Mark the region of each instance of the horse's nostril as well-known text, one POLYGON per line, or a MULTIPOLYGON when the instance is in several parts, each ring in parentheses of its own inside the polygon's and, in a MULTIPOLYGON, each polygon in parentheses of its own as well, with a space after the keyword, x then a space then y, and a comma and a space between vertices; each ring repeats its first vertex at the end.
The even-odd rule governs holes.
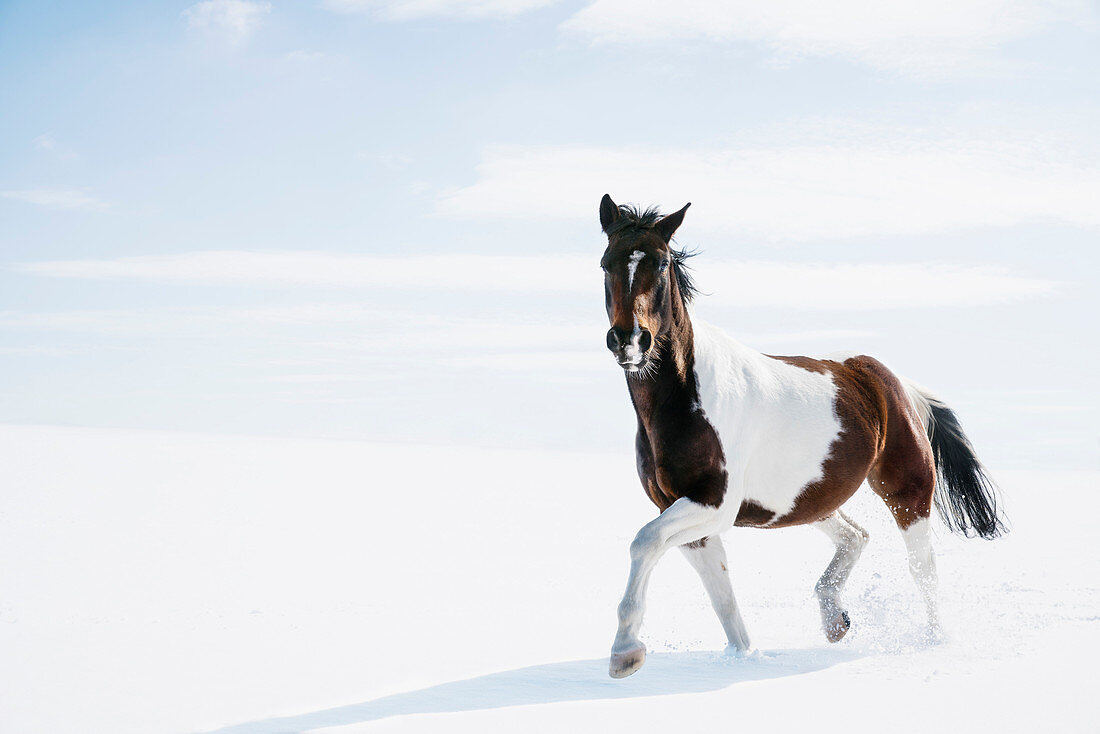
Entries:
POLYGON ((606 343, 610 351, 617 351, 619 344, 619 337, 616 329, 613 327, 607 332, 606 343))
POLYGON ((648 352, 652 344, 652 339, 651 332, 647 329, 642 329, 639 339, 639 348, 643 353, 648 352))

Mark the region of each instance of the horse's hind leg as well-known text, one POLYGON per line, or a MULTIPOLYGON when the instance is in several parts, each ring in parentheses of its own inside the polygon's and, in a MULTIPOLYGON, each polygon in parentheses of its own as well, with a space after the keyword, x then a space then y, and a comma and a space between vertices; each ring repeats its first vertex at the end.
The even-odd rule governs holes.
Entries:
POLYGON ((723 543, 717 534, 693 543, 681 546, 681 550, 688 561, 698 573, 727 637, 730 647, 740 652, 746 652, 750 647, 750 640, 743 621, 731 586, 723 543))
POLYGON ((931 540, 931 525, 929 518, 933 508, 937 474, 935 457, 921 413, 928 407, 921 409, 897 377, 882 368, 880 375, 886 409, 886 428, 885 443, 878 460, 868 474, 867 480, 870 487, 886 504, 902 534, 907 548, 910 571, 927 605, 930 627, 934 634, 939 630, 935 596, 936 572, 931 540))
POLYGON ((907 550, 910 572, 926 604, 931 635, 938 636, 941 632, 936 595, 937 577, 935 558, 931 542, 931 524, 929 518, 924 517, 902 529, 902 534, 907 550))
POLYGON ((869 484, 884 501, 894 517, 906 545, 910 572, 926 604, 930 630, 933 635, 938 635, 940 631, 936 597, 937 578, 935 560, 931 540, 931 524, 930 519, 936 478, 930 465, 896 462, 893 466, 889 465, 878 467, 869 476, 869 484))
POLYGON ((828 536, 835 544, 835 554, 815 586, 815 593, 819 602, 824 632, 829 642, 837 642, 844 637, 851 625, 848 613, 840 599, 841 591, 870 536, 867 532, 844 515, 838 511, 813 525, 828 536))

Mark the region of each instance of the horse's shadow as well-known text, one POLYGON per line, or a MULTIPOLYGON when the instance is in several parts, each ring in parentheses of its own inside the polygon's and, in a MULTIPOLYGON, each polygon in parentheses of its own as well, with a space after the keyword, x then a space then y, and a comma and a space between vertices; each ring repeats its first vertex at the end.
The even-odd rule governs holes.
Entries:
POLYGON ((224 727, 208 734, 279 734, 361 723, 403 715, 471 711, 523 705, 592 700, 619 699, 716 691, 743 682, 794 676, 821 670, 859 657, 858 653, 848 648, 809 648, 756 653, 746 658, 735 658, 719 652, 650 653, 643 669, 626 680, 611 680, 607 674, 607 658, 551 663, 510 670, 381 697, 363 702, 290 716, 258 720, 224 727))

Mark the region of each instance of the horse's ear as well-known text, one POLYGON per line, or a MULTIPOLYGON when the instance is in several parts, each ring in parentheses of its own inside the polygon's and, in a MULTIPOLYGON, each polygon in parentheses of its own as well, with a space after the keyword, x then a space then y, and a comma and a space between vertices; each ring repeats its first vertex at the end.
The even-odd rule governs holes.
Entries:
POLYGON ((681 209, 664 217, 655 223, 654 227, 661 235, 667 243, 669 242, 675 232, 681 224, 687 211, 691 204, 690 202, 681 209))
POLYGON ((606 233, 613 223, 619 218, 620 214, 618 207, 607 193, 602 198, 599 211, 600 215, 600 221, 602 229, 606 233))

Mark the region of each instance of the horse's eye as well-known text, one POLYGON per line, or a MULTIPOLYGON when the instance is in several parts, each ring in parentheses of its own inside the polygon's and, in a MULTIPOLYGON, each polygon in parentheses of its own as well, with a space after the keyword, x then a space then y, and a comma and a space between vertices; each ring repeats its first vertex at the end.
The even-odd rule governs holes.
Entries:
POLYGON ((670 264, 668 260, 663 260, 660 264, 658 270, 661 274, 668 270, 670 264))

